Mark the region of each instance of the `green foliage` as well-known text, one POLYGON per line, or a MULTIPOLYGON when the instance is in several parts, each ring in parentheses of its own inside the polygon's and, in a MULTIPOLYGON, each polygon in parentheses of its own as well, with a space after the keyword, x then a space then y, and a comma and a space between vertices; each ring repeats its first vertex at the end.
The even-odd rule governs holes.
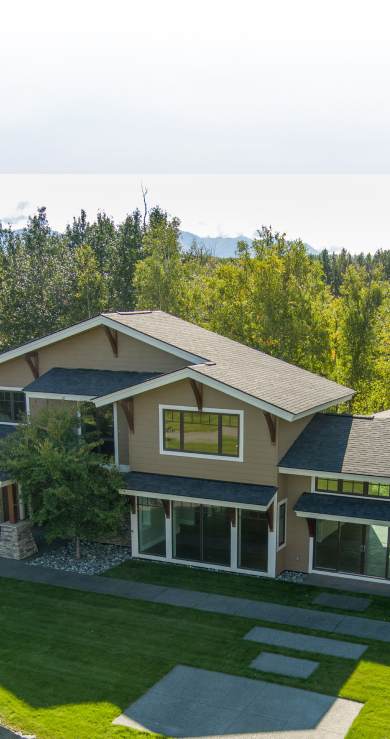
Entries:
POLYGON ((0 463, 21 486, 22 492, 35 523, 45 526, 46 535, 49 541, 58 538, 75 538, 77 551, 80 538, 117 533, 123 518, 124 502, 118 494, 122 480, 117 470, 103 464, 105 460, 97 451, 100 442, 89 438, 86 434, 80 433, 80 419, 74 412, 46 411, 31 419, 29 423, 19 426, 14 433, 6 438, 0 446, 0 463))
POLYGON ((50 229, 44 208, 39 209, 21 234, 0 227, 0 348, 4 350, 105 311, 141 309, 161 309, 354 388, 358 393, 349 408, 356 412, 371 413, 389 407, 390 378, 389 357, 390 251, 353 255, 343 249, 338 255, 324 250, 317 256, 309 256, 301 240, 288 241, 285 235, 263 226, 250 248, 246 242, 238 242, 236 258, 219 259, 195 244, 185 251, 180 242, 180 222, 157 206, 143 216, 136 209, 117 226, 105 212, 99 212, 94 222, 89 221, 84 210, 61 235, 50 229))

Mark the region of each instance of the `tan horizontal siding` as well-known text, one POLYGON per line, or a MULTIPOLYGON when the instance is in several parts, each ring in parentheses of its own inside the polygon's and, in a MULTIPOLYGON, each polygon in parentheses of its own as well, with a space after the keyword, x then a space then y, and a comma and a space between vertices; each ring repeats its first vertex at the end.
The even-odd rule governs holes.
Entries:
POLYGON ((131 469, 136 471, 167 474, 241 482, 276 485, 276 446, 271 444, 267 425, 262 411, 210 388, 204 387, 204 407, 244 411, 244 462, 228 461, 220 458, 210 459, 168 455, 161 455, 159 451, 159 404, 195 406, 194 396, 188 381, 183 381, 135 397, 134 402, 135 431, 130 440, 130 461, 131 469))
POLYGON ((311 483, 310 477, 297 476, 293 475, 279 475, 279 482, 278 501, 287 498, 288 503, 287 518, 287 544, 285 548, 278 553, 277 562, 277 573, 284 569, 290 570, 307 572, 309 565, 309 539, 308 528, 306 520, 298 517, 293 509, 296 503, 303 492, 309 492, 311 483))
MULTIPOLYGON (((41 375, 54 367, 115 370, 162 372, 169 372, 184 367, 187 363, 173 355, 132 338, 118 332, 118 357, 114 356, 103 327, 98 327, 39 349, 39 367, 41 375)), ((23 356, 0 365, 0 386, 23 387, 33 381, 33 376, 23 356)))

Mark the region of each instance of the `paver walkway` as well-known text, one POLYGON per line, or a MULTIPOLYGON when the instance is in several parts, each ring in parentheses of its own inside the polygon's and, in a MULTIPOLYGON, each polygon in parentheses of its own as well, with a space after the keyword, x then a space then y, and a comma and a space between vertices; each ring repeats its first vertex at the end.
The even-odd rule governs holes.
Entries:
POLYGON ((288 631, 256 626, 249 631, 244 637, 245 640, 254 641, 269 645, 285 647, 295 650, 322 654, 356 660, 360 658, 367 648, 367 645, 332 639, 293 632, 288 631))
POLYGON ((222 735, 247 735, 263 737, 268 736, 292 739, 299 737, 320 739, 343 739, 363 705, 359 703, 314 692, 186 666, 178 665, 127 709, 113 723, 141 730, 151 731, 176 737, 206 737, 222 735))
POLYGON ((274 673, 280 675, 306 679, 317 669, 320 663, 312 660, 294 658, 284 655, 264 651, 251 662, 250 666, 254 669, 264 672, 274 673))
POLYGON ((316 610, 214 594, 111 578, 70 573, 37 566, 31 567, 19 561, 0 559, 0 576, 19 580, 108 595, 134 600, 141 600, 190 608, 227 615, 233 615, 285 625, 330 632, 336 635, 342 634, 359 638, 377 640, 390 643, 390 622, 323 612, 316 610))
POLYGON ((314 604, 327 607, 361 612, 366 610, 372 601, 368 598, 352 596, 323 592, 314 598, 313 603, 314 604))

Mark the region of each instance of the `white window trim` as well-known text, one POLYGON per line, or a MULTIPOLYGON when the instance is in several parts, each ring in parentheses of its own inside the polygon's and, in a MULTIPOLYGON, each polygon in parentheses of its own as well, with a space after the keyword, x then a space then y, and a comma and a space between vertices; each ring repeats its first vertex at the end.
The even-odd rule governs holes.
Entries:
MULTIPOLYGON (((140 554, 138 540, 138 506, 136 506, 136 512, 131 514, 131 527, 132 547, 133 557, 140 559, 164 562, 169 564, 180 564, 197 568, 215 571, 221 571, 267 578, 275 578, 276 574, 276 536, 275 525, 272 532, 268 528, 268 567, 267 572, 263 571, 240 568, 237 563, 238 555, 238 534, 237 530, 239 523, 239 512, 242 506, 235 507, 236 513, 236 526, 231 525, 231 565, 213 565, 213 564, 175 558, 172 555, 173 550, 172 521, 172 504, 170 507, 170 517, 165 519, 166 547, 167 557, 155 555, 140 554)), ((150 497, 150 493, 143 493, 143 497, 150 497)))
POLYGON ((244 438, 244 410, 230 409, 210 408, 208 407, 202 408, 202 412, 218 414, 239 415, 239 456, 229 456, 187 452, 164 450, 164 431, 163 414, 164 410, 175 410, 193 412, 199 412, 198 407, 160 404, 159 407, 159 450, 161 455, 175 456, 223 461, 243 462, 244 438))
MULTIPOLYGON (((0 386, 0 391, 9 392, 24 392, 24 391, 23 387, 0 386)), ((14 422, 0 421, 0 426, 18 426, 22 423, 20 421, 16 422, 14 422)), ((27 395, 25 392, 26 408, 26 415, 28 415, 27 410, 28 406, 28 402, 27 395)))
POLYGON ((390 477, 371 475, 366 475, 347 473, 334 473, 329 471, 308 469, 288 468, 280 466, 278 468, 279 473, 295 475, 306 477, 313 477, 339 479, 353 481, 358 481, 389 484, 390 482, 390 477))
POLYGON ((288 506, 288 502, 286 497, 278 502, 277 509, 277 540, 276 538, 277 546, 277 550, 278 552, 285 548, 287 544, 287 524, 288 506), (284 505, 285 507, 285 515, 284 538, 284 542, 279 546, 279 532, 280 512, 280 508, 284 505))

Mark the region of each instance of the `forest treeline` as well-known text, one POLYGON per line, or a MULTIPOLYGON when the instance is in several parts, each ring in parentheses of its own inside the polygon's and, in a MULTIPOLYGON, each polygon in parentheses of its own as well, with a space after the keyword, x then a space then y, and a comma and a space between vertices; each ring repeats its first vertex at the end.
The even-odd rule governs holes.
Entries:
POLYGON ((374 255, 331 254, 325 250, 318 256, 310 256, 301 240, 288 241, 285 235, 262 226, 251 246, 238 241, 236 258, 217 258, 195 243, 187 251, 180 245, 180 222, 156 206, 144 215, 136 209, 119 225, 103 212, 90 223, 84 211, 60 234, 50 229, 45 208, 39 209, 20 233, 0 226, 0 346, 4 350, 105 311, 159 308, 354 388, 358 392, 349 409, 359 413, 371 413, 390 407, 390 250, 377 251, 374 255))

